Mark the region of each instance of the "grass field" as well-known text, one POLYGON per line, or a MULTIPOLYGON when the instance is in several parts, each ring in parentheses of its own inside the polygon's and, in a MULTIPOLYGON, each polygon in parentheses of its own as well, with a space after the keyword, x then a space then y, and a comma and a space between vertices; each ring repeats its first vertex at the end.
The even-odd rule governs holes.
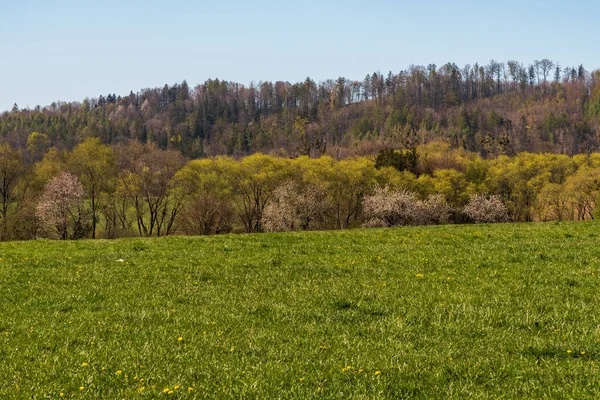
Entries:
POLYGON ((594 222, 564 223, 417 227, 327 232, 65 242, 40 241, 0 243, 0 398, 160 398, 517 398, 600 398, 600 225, 594 222))

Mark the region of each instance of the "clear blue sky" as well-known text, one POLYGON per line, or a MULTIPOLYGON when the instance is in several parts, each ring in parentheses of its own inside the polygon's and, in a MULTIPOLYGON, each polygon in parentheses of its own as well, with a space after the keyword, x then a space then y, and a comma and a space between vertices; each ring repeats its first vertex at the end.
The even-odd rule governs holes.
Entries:
POLYGON ((536 59, 548 58, 564 65, 583 64, 589 70, 600 68, 600 53, 596 43, 600 35, 600 0, 505 0, 501 1, 443 0, 298 1, 178 0, 165 1, 109 0, 0 0, 0 111, 10 109, 15 102, 21 107, 50 104, 54 101, 81 101, 85 98, 111 93, 123 95, 142 89, 187 80, 192 87, 211 77, 247 83, 265 80, 286 80, 293 82, 310 77, 317 81, 342 76, 352 79, 362 79, 367 73, 399 71, 410 65, 443 64, 450 61, 460 65, 514 59, 527 64, 536 59))

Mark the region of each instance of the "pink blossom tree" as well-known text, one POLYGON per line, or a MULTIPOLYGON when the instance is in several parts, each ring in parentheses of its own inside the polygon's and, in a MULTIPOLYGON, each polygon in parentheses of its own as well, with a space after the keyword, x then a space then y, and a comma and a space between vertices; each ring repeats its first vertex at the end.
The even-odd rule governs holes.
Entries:
POLYGON ((57 234, 59 239, 64 240, 69 239, 77 239, 83 237, 89 227, 88 217, 83 209, 84 188, 77 177, 67 172, 62 172, 47 183, 36 209, 36 213, 45 227, 57 234))

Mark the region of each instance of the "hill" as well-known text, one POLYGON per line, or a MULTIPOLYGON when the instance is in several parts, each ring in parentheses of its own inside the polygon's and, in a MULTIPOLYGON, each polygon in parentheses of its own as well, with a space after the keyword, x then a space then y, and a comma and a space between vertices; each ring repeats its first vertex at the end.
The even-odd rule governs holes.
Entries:
POLYGON ((0 115, 0 139, 24 150, 33 131, 47 135, 51 146, 70 149, 89 137, 99 138, 103 144, 114 144, 132 140, 153 144, 162 149, 174 149, 191 158, 221 155, 243 156, 258 152, 288 156, 328 154, 337 158, 374 153, 385 147, 402 148, 442 139, 459 148, 479 153, 483 156, 513 155, 522 151, 570 154, 587 153, 598 148, 598 125, 600 114, 600 91, 597 87, 598 72, 587 72, 582 65, 562 69, 547 58, 526 66, 515 61, 499 62, 492 60, 486 65, 473 64, 459 68, 456 64, 413 66, 398 72, 368 74, 363 80, 351 80, 343 77, 318 83, 309 78, 302 82, 262 82, 246 85, 216 79, 191 87, 185 81, 160 88, 149 88, 124 96, 109 95, 86 99, 81 102, 58 102, 44 108, 20 109, 16 104, 12 111, 0 115))
POLYGON ((468 225, 274 234, 122 239, 111 241, 39 241, 0 243, 0 357, 0 398, 80 397, 89 398, 225 397, 246 398, 448 398, 452 397, 517 398, 594 398, 599 396, 598 347, 599 240, 597 222, 571 223, 468 225))

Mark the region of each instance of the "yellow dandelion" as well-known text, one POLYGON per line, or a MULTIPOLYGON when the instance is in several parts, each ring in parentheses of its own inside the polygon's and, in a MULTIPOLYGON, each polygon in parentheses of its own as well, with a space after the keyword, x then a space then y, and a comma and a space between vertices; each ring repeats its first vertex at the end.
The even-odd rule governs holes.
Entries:
POLYGON ((377 370, 376 372, 375 370, 375 375, 380 375, 381 373, 381 371, 377 370))
POLYGON ((170 395, 173 394, 173 391, 171 390, 166 393, 170 395))
POLYGON ((89 364, 86 362, 84 362, 80 365, 83 367, 87 367, 89 364))
POLYGON ((183 339, 184 338, 180 336, 179 338, 178 336, 178 341, 182 341, 183 339))
POLYGON ((302 377, 298 379, 300 380, 298 381, 303 382, 304 380, 304 378, 302 377))
POLYGON ((114 373, 117 375, 121 375, 122 374, 122 370, 118 370, 114 373))
POLYGON ((64 393, 62 392, 60 392, 59 395, 60 397, 64 397, 64 393))
POLYGON ((167 387, 163 389, 163 393, 167 393, 171 390, 167 387))
POLYGON ((418 277, 424 277, 424 274, 420 273, 419 273, 414 276, 418 277))
POLYGON ((174 385, 174 390, 176 390, 180 388, 179 384, 178 386, 177 384, 175 387, 174 385))
POLYGON ((585 351, 581 351, 580 354, 583 355, 585 354, 585 351))
POLYGON ((82 391, 84 390, 84 386, 80 386, 79 388, 81 392, 82 391))
POLYGON ((567 353, 570 354, 572 353, 572 350, 569 349, 568 351, 567 349, 567 353))
POLYGON ((192 387, 188 387, 187 391, 188 389, 188 392, 190 392, 194 391, 194 388, 192 387))

